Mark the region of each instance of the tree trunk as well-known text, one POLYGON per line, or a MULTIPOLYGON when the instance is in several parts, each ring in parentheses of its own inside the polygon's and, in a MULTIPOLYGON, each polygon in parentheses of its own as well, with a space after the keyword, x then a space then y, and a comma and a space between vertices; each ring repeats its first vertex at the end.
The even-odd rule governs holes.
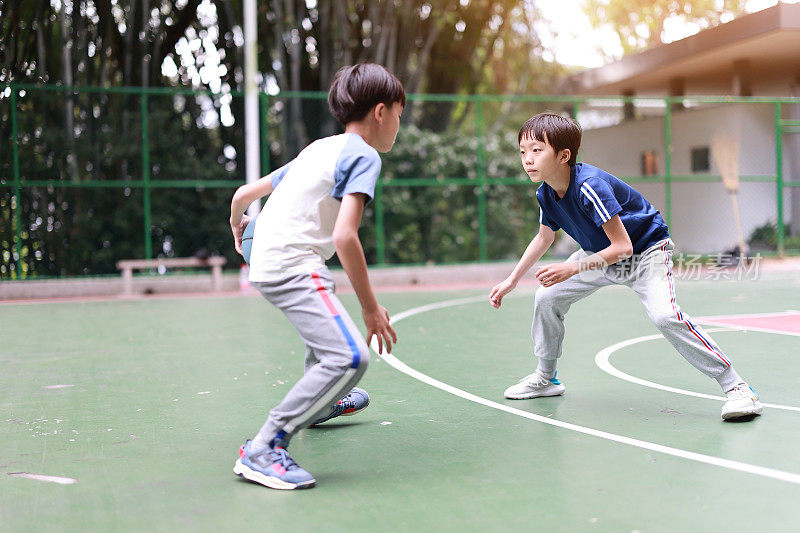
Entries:
POLYGON ((126 31, 124 37, 124 39, 123 85, 132 85, 131 77, 133 57, 133 39, 135 32, 136 1, 130 3, 126 19, 126 31))
POLYGON ((141 43, 141 87, 149 87, 150 58, 151 58, 149 54, 150 48, 150 36, 151 36, 149 20, 150 16, 150 4, 149 0, 142 0, 142 32, 144 36, 141 43))
MULTIPOLYGON (((65 93, 64 106, 64 118, 65 140, 70 148, 66 156, 67 167, 71 181, 78 181, 78 168, 75 160, 74 123, 74 99, 72 91, 65 93)), ((60 26, 62 45, 62 76, 64 84, 70 88, 73 84, 72 59, 71 55, 72 43, 67 28, 67 19, 64 6, 59 11, 60 26)))
POLYGON ((86 52, 86 30, 84 17, 81 14, 81 7, 84 3, 84 0, 73 0, 72 5, 72 47, 71 54, 75 59, 75 64, 73 68, 73 84, 80 85, 86 83, 85 74, 86 52))
POLYGON ((348 11, 347 10, 347 0, 336 0, 335 3, 336 17, 340 26, 342 51, 342 66, 351 65, 353 60, 351 42, 351 28, 348 11))
POLYGON ((396 25, 396 19, 394 7, 392 1, 385 1, 385 10, 379 21, 379 25, 373 26, 373 41, 374 51, 373 57, 375 62, 386 66, 389 70, 393 70, 388 61, 390 46, 394 45, 394 32, 396 25))
MULTIPOLYGON (((270 58, 271 62, 279 64, 279 68, 273 69, 279 89, 283 92, 289 85, 287 70, 287 60, 284 43, 284 35, 285 21, 282 0, 272 0, 272 5, 275 16, 275 20, 273 29, 274 37, 274 56, 270 58)), ((287 100, 282 100, 283 107, 282 112, 285 120, 280 120, 282 147, 282 162, 287 162, 290 158, 289 154, 292 152, 290 137, 288 131, 289 106, 287 100)))
MULTIPOLYGON (((302 40, 299 34, 300 22, 303 16, 301 3, 297 3, 297 12, 293 14, 290 24, 298 34, 290 34, 290 45, 289 52, 291 84, 290 90, 298 92, 302 90, 301 79, 301 69, 303 57, 303 51, 302 40)), ((295 97, 291 99, 291 105, 292 111, 291 115, 293 123, 292 131, 295 137, 295 148, 298 153, 307 142, 302 112, 302 99, 295 97)), ((286 0, 287 15, 292 7, 293 0, 286 0)))
POLYGON ((331 34, 332 28, 331 23, 331 5, 329 1, 324 1, 319 7, 319 30, 317 34, 317 43, 319 54, 319 90, 327 91, 331 82, 336 69, 333 65, 334 57, 331 34))
POLYGON ((37 3, 35 19, 36 17, 36 33, 37 55, 37 70, 41 81, 45 83, 48 79, 46 65, 46 58, 45 31, 44 10, 41 3, 37 3))
MULTIPOLYGON (((319 83, 318 87, 320 91, 328 91, 334 75, 337 69, 332 37, 331 10, 331 1, 320 2, 319 9, 319 28, 316 37, 319 55, 319 83)), ((320 127, 320 133, 323 137, 335 134, 337 130, 337 123, 328 110, 327 101, 319 101, 320 117, 322 117, 322 123, 320 127)))
MULTIPOLYGON (((243 47, 234 45, 235 49, 235 61, 228 61, 229 66, 231 67, 228 75, 229 79, 234 82, 229 84, 231 87, 236 89, 240 88, 236 82, 236 68, 240 66, 243 70, 244 60, 243 47)), ((234 27, 241 26, 238 22, 230 0, 223 0, 225 17, 227 18, 227 26, 233 34, 234 27)), ((226 53, 230 53, 230 50, 226 49, 226 53)))

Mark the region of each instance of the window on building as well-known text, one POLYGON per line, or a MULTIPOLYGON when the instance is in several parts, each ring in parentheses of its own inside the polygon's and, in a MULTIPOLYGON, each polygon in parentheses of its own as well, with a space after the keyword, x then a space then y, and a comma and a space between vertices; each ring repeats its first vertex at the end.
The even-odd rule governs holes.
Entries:
POLYGON ((691 149, 691 170, 693 173, 698 172, 706 172, 710 171, 710 151, 708 146, 701 147, 695 147, 691 149))
POLYGON ((658 153, 654 150, 646 150, 641 153, 640 164, 640 174, 644 176, 655 176, 659 174, 659 162, 658 153))

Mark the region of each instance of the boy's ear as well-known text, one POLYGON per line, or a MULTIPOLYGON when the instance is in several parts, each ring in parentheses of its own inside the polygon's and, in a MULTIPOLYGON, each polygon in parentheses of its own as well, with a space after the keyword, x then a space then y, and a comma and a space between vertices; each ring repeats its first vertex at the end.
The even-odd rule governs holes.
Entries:
POLYGON ((559 154, 559 163, 566 164, 570 160, 571 156, 571 151, 567 148, 563 148, 559 154))
POLYGON ((379 124, 382 124, 384 117, 384 113, 386 110, 386 106, 383 102, 376 104, 372 111, 374 117, 379 124))

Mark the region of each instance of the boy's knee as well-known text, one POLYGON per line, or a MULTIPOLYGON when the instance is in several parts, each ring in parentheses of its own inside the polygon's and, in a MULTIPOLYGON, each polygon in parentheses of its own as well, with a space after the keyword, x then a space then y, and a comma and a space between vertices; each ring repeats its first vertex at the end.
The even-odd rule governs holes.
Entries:
POLYGON ((344 347, 321 354, 319 358, 320 363, 332 370, 338 374, 343 374, 350 369, 357 369, 361 371, 365 370, 369 364, 370 356, 370 352, 365 342, 355 342, 344 347))
POLYGON ((652 321, 657 328, 662 329, 668 327, 676 321, 677 317, 675 313, 666 310, 664 311, 654 312, 649 315, 652 321))
POLYGON ((548 306, 554 304, 558 299, 559 290, 555 287, 547 287, 541 286, 535 291, 535 295, 534 306, 548 306))

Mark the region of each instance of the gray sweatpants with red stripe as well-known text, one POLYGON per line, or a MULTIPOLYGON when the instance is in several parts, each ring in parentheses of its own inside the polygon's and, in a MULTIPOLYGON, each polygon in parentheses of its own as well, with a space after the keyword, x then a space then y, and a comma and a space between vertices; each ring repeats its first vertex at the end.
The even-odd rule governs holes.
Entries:
MULTIPOLYGON (((675 284, 672 272, 672 241, 667 239, 631 258, 603 269, 587 271, 572 277, 565 281, 549 287, 541 287, 536 291, 532 329, 532 336, 535 344, 534 353, 539 360, 539 370, 546 376, 552 378, 556 369, 556 362, 562 353, 562 345, 565 331, 564 317, 572 304, 605 286, 616 285, 625 285, 632 288, 644 306, 649 317, 667 340, 689 363, 708 376, 717 380, 724 391, 728 391, 742 380, 735 371, 726 355, 710 336, 691 320, 688 314, 682 311, 676 300, 675 284)), ((587 252, 580 250, 572 255, 567 261, 576 261, 588 256, 587 252)), ((600 320, 614 320, 612 312, 600 320)))
POLYGON ((289 391, 279 405, 272 409, 258 436, 264 442, 286 447, 293 435, 320 417, 329 413, 333 405, 346 394, 361 379, 369 364, 369 350, 363 337, 334 293, 333 279, 326 267, 309 274, 297 274, 280 277, 268 282, 256 282, 252 283, 268 301, 282 311, 297 330, 306 346, 304 375, 289 391))

